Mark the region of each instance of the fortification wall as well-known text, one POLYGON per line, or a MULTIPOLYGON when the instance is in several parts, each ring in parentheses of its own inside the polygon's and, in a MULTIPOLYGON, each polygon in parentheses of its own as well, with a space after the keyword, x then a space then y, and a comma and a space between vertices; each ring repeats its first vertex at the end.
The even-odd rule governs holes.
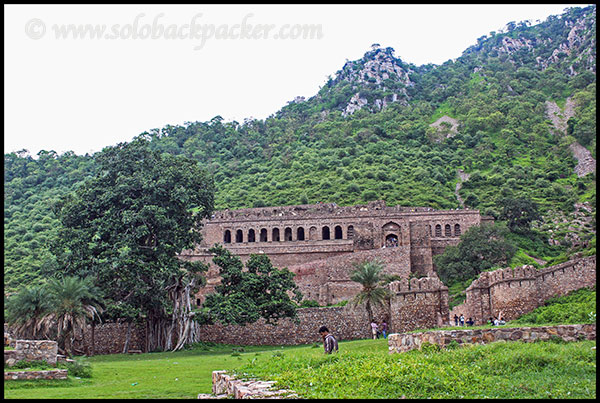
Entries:
POLYGON ((507 268, 483 273, 466 289, 466 302, 452 309, 450 316, 464 314, 466 318, 472 317, 476 324, 483 324, 491 317, 501 316, 508 320, 514 319, 542 305, 548 298, 564 295, 570 292, 581 288, 594 286, 596 282, 596 256, 585 257, 539 270, 527 265, 513 269, 507 268))
POLYGON ((419 279, 413 278, 409 280, 397 281, 390 284, 389 288, 393 296, 390 303, 390 320, 393 332, 401 332, 423 328, 440 327, 448 324, 448 288, 436 277, 427 277, 419 279))
MULTIPOLYGON (((371 337, 371 333, 368 316, 364 307, 353 308, 347 305, 343 307, 311 308, 304 308, 298 309, 298 323, 290 319, 281 319, 277 325, 266 324, 263 319, 245 326, 216 324, 208 326, 202 326, 200 330, 200 340, 205 341, 243 345, 294 345, 299 344, 322 343, 318 330, 324 324, 338 340, 349 340, 367 338, 371 337)), ((380 321, 387 315, 387 309, 380 307, 374 307, 373 312, 376 321, 380 321)))

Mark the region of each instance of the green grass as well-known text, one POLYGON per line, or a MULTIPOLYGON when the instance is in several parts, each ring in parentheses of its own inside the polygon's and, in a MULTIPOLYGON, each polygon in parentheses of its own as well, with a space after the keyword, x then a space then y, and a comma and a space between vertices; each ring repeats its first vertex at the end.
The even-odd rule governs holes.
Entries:
MULTIPOLYGON (((58 398, 122 398, 143 399, 166 398, 186 398, 195 399, 198 393, 211 393, 212 385, 212 371, 220 369, 230 370, 241 365, 244 361, 254 358, 255 354, 264 355, 271 354, 273 350, 281 351, 281 347, 273 346, 243 346, 244 352, 237 356, 232 355, 235 346, 227 345, 197 347, 187 351, 153 353, 130 355, 117 354, 91 357, 87 360, 92 366, 92 378, 77 379, 71 375, 67 380, 55 381, 38 380, 34 381, 4 381, 4 397, 21 399, 58 398)), ((287 352, 303 347, 292 346, 284 348, 287 352)))
POLYGON ((595 340, 563 344, 549 342, 527 343, 494 343, 487 345, 468 346, 446 351, 420 351, 416 350, 401 354, 388 354, 386 344, 378 340, 342 343, 338 355, 325 356, 319 351, 298 351, 275 357, 261 357, 238 369, 240 373, 277 381, 280 387, 292 389, 307 398, 423 398, 594 398, 596 386, 595 340))
POLYGON ((4 398, 196 398, 197 393, 211 393, 211 372, 219 369, 234 370, 240 373, 278 381, 279 386, 295 390, 305 398, 397 398, 403 396, 410 398, 508 398, 512 397, 525 398, 594 398, 595 392, 595 340, 560 344, 551 342, 525 343, 493 343, 488 345, 463 347, 446 351, 413 351, 402 354, 388 354, 387 339, 372 340, 340 341, 340 353, 333 355, 324 355, 321 347, 305 346, 245 346, 238 356, 232 356, 234 346, 223 345, 211 347, 212 352, 202 348, 172 353, 154 353, 134 355, 111 355, 92 357, 93 375, 92 379, 77 379, 71 376, 66 381, 5 381, 4 398))

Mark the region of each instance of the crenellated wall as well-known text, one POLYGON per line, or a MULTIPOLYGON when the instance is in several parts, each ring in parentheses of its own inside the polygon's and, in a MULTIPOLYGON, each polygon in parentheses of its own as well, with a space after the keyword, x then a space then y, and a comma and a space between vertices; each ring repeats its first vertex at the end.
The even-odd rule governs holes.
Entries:
POLYGON ((483 273, 466 289, 466 302, 452 309, 450 316, 464 314, 465 318, 473 318, 476 324, 483 324, 491 317, 503 317, 507 320, 511 320, 540 306, 549 298, 564 295, 570 292, 581 288, 594 286, 596 282, 596 256, 588 257, 569 261, 561 264, 538 270, 528 265, 514 269, 508 268, 483 273))
POLYGON ((393 295, 390 304, 390 320, 392 324, 392 332, 400 332, 424 328, 440 327, 448 324, 448 288, 436 277, 413 278, 408 281, 398 281, 390 283, 389 288, 393 295))

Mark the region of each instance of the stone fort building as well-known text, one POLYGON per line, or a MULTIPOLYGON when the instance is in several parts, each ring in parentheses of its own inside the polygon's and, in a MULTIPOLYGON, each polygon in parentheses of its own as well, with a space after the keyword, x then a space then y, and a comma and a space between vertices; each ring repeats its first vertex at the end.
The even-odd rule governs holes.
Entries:
POLYGON ((207 274, 208 283, 197 296, 198 304, 203 300, 203 296, 213 291, 219 280, 218 269, 212 262, 212 255, 206 251, 218 242, 245 262, 251 254, 263 253, 268 255, 275 267, 286 267, 296 274, 295 281, 306 299, 315 299, 321 304, 332 304, 352 297, 360 290, 360 286, 349 279, 354 262, 377 259, 385 264, 385 272, 408 278, 412 272, 418 277, 434 275, 435 270, 432 259, 434 255, 442 253, 445 247, 459 243, 459 236, 469 228, 493 219, 482 215, 476 210, 439 210, 423 207, 386 206, 385 201, 375 201, 364 205, 338 206, 334 203, 327 203, 217 211, 204 225, 202 242, 193 250, 186 251, 180 255, 182 259, 211 263, 211 269, 207 274))

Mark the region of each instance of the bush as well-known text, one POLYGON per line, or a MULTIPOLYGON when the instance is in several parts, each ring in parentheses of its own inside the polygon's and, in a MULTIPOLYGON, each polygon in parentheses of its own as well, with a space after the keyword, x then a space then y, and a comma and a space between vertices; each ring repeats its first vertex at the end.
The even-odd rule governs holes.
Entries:
POLYGON ((82 378, 92 378, 92 368, 90 364, 86 361, 80 359, 73 362, 67 362, 65 365, 68 371, 69 375, 82 378))

